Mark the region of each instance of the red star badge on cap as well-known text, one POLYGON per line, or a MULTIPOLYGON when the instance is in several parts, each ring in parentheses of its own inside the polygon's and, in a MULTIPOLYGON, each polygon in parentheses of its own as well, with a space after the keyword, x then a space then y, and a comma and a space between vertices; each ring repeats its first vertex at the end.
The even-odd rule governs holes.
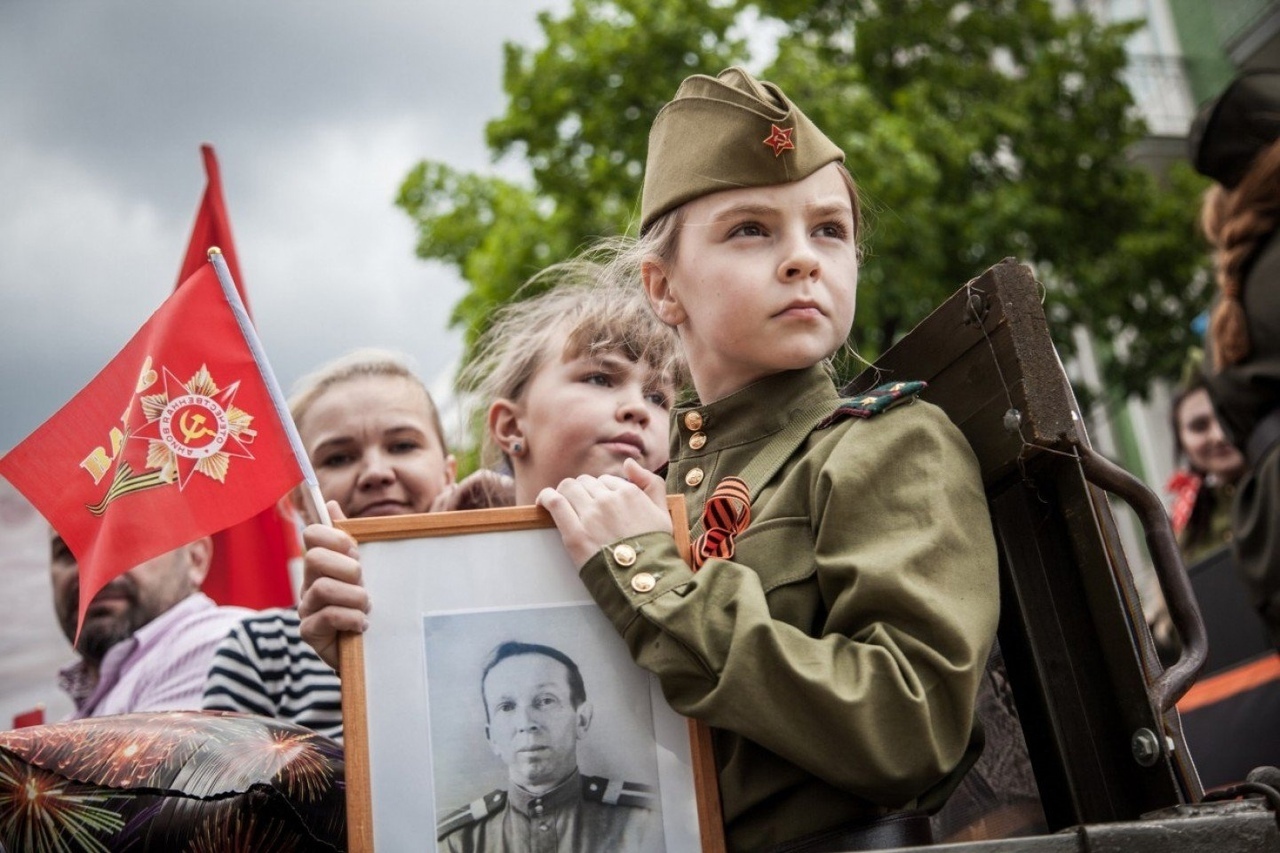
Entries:
POLYGON ((771 135, 762 142, 772 148, 776 158, 785 150, 794 150, 796 146, 792 141, 792 135, 794 132, 794 128, 783 129, 775 125, 771 125, 771 135))

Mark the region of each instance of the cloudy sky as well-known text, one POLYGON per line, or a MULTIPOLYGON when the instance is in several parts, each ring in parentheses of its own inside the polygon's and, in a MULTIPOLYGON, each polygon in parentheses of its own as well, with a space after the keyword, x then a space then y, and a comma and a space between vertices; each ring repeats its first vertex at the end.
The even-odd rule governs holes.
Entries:
POLYGON ((0 4, 0 387, 0 453, 7 451, 71 398, 114 354, 172 291, 205 180, 198 146, 209 141, 216 149, 246 288, 268 356, 284 388, 312 367, 355 346, 380 345, 407 351, 428 379, 445 373, 460 346, 445 321, 462 288, 453 271, 414 258, 412 223, 392 204, 401 179, 420 158, 440 159, 460 168, 519 176, 519 164, 492 164, 483 141, 484 123, 502 112, 501 48, 504 41, 538 43, 537 9, 565 7, 563 0, 365 0, 359 4, 309 0, 187 2, 6 0, 0 4))
MULTIPOLYGON (((401 180, 418 160, 432 157, 462 168, 520 176, 519 164, 491 164, 483 140, 484 122, 502 112, 502 42, 538 43, 537 9, 566 7, 566 0, 360 0, 220 0, 216 3, 73 0, 0 0, 0 427, 0 455, 38 427, 100 370, 172 291, 205 182, 199 147, 205 141, 216 147, 243 275, 261 337, 278 377, 286 388, 305 371, 356 346, 390 346, 414 356, 425 378, 447 377, 460 343, 445 321, 462 288, 453 272, 414 258, 411 221, 392 204, 401 180)), ((51 720, 70 710, 52 675, 72 655, 49 606, 46 527, 35 512, 0 479, 0 569, 8 594, 0 597, 0 730, 14 714, 45 702, 51 720)))

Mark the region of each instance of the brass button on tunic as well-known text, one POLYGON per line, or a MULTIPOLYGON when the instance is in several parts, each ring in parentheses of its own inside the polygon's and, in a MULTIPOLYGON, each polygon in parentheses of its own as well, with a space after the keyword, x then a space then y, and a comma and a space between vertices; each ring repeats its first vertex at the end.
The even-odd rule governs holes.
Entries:
POLYGON ((645 572, 641 572, 634 576, 631 581, 631 586, 634 591, 638 593, 646 593, 652 591, 656 585, 656 578, 651 573, 645 572))

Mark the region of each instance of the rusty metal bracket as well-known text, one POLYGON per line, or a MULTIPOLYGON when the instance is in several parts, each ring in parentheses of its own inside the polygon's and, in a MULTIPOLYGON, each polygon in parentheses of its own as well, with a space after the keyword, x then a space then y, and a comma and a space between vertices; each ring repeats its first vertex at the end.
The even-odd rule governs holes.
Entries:
POLYGON ((1161 712, 1168 711, 1189 690, 1206 659, 1208 646, 1206 630, 1165 509, 1157 496, 1139 479, 1086 446, 1080 445, 1077 449, 1086 480, 1124 500, 1136 513, 1141 523, 1159 584, 1166 601, 1174 625, 1183 641, 1179 658, 1153 681, 1151 687, 1153 701, 1161 712))

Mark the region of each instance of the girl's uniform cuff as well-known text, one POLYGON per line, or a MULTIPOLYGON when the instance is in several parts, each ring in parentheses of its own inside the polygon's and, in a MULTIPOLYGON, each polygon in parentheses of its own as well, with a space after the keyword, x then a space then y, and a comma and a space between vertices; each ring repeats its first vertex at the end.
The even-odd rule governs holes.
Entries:
POLYGON ((653 532, 623 539, 606 546, 590 558, 580 571, 580 577, 597 603, 620 632, 624 631, 644 605, 672 591, 681 592, 694 580, 693 572, 680 557, 671 534, 662 532, 653 532))

